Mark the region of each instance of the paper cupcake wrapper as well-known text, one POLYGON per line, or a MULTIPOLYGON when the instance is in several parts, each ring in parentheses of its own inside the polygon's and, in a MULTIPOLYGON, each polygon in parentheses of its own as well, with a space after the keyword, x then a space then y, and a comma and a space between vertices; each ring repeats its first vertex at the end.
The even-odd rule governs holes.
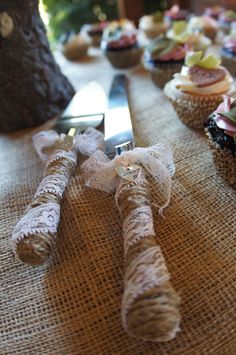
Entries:
POLYGON ((68 60, 75 61, 86 55, 90 44, 86 43, 78 47, 75 46, 71 48, 64 47, 63 49, 63 53, 64 55, 68 60))
POLYGON ((183 64, 181 63, 175 63, 171 64, 164 64, 158 65, 157 63, 156 67, 151 70, 151 76, 153 81, 158 87, 163 88, 166 83, 170 80, 172 79, 174 74, 180 72, 181 69, 183 64))
POLYGON ((119 51, 106 51, 106 56, 110 63, 116 68, 121 68, 119 69, 131 67, 136 65, 140 62, 143 51, 143 49, 141 48, 130 48, 132 49, 128 49, 119 51))
POLYGON ((95 47, 100 47, 102 36, 101 34, 97 34, 93 35, 88 35, 91 41, 91 45, 95 47))
POLYGON ((236 76, 236 58, 235 58, 224 56, 224 55, 223 53, 221 57, 222 59, 222 66, 226 67, 232 76, 236 76))
MULTIPOLYGON (((172 84, 172 82, 168 82, 165 86, 164 91, 165 95, 168 97, 176 111, 179 118, 183 123, 192 128, 203 129, 203 124, 207 119, 210 114, 215 110, 222 101, 223 94, 217 94, 207 96, 201 95, 191 94, 185 93, 175 88, 172 84)), ((232 96, 236 92, 233 85, 232 88, 229 92, 224 93, 224 95, 232 96)))
POLYGON ((208 137, 208 141, 210 149, 211 150, 214 164, 219 174, 224 180, 228 182, 229 185, 236 189, 236 156, 234 156, 232 152, 226 149, 221 149, 220 145, 213 140, 211 135, 207 128, 205 130, 208 137))

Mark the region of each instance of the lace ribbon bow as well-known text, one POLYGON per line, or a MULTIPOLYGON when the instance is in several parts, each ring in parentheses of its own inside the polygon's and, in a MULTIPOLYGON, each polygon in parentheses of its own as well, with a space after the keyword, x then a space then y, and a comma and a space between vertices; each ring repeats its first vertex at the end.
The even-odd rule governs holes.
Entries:
POLYGON ((171 176, 173 176, 175 169, 171 148, 166 144, 158 144, 147 148, 135 148, 135 150, 123 152, 120 156, 116 156, 111 162, 103 152, 99 150, 89 157, 89 159, 82 164, 81 168, 84 175, 86 186, 101 190, 110 193, 114 193, 116 190, 116 186, 117 176, 120 176, 129 182, 134 181, 139 178, 139 173, 142 166, 149 172, 156 182, 159 188, 166 198, 166 202, 161 206, 159 206, 159 213, 162 214, 164 208, 168 206, 171 194, 171 176))
POLYGON ((98 149, 104 150, 104 135, 99 131, 91 127, 90 127, 82 134, 78 134, 74 137, 70 137, 64 134, 59 134, 54 130, 41 131, 37 134, 33 136, 33 143, 36 150, 39 156, 43 163, 47 165, 52 162, 62 157, 72 160, 75 164, 76 160, 76 154, 79 150, 83 154, 87 155, 91 155, 98 149))

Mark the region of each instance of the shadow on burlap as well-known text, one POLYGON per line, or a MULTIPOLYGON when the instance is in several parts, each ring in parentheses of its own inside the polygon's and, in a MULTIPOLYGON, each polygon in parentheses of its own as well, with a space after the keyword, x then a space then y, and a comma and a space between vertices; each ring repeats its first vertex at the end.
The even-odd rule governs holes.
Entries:
MULTIPOLYGON (((142 70, 136 69, 131 71, 130 98, 131 108, 137 145, 144 146, 166 141, 172 145, 176 166, 176 172, 173 182, 171 204, 164 212, 165 220, 159 216, 158 211, 154 209, 155 228, 158 242, 161 246, 175 287, 182 297, 182 318, 181 331, 173 341, 160 344, 139 341, 126 335, 121 325, 120 306, 122 294, 123 260, 123 245, 121 223, 113 196, 83 187, 78 174, 73 177, 63 200, 61 221, 56 250, 49 265, 36 269, 21 265, 13 256, 9 242, 12 231, 34 193, 42 175, 41 164, 32 147, 31 136, 35 131, 24 131, 8 136, 1 136, 0 143, 0 190, 1 208, 0 281, 1 287, 0 310, 0 355, 52 354, 57 355, 94 354, 174 354, 202 354, 227 355, 236 353, 235 310, 236 299, 235 260, 235 215, 236 193, 216 175, 205 135, 187 128, 178 120, 171 106, 142 70)), ((156 186, 151 184, 153 200, 157 195, 156 186)))

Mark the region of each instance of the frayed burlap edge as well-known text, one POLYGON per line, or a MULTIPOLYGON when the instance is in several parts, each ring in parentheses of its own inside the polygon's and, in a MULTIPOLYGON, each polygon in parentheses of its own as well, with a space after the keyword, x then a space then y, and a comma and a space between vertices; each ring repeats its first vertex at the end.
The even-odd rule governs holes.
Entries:
POLYGON ((222 54, 222 66, 226 67, 228 71, 229 71, 232 76, 236 76, 236 58, 229 57, 225 56, 222 54))
POLYGON ((133 48, 131 49, 127 49, 119 51, 106 51, 106 56, 109 61, 113 67, 121 69, 124 68, 128 68, 138 64, 140 62, 143 51, 143 49, 141 48, 133 48))
MULTIPOLYGON (((203 128, 203 123, 208 117, 218 106, 222 102, 222 98, 223 94, 214 94, 208 96, 189 94, 175 88, 171 81, 166 84, 164 88, 164 92, 174 107, 179 118, 182 122, 191 128, 199 129, 203 128)), ((223 95, 227 95, 232 96, 236 94, 234 86, 232 84, 231 90, 223 95)))
POLYGON ((215 142, 212 138, 211 134, 207 128, 205 128, 206 135, 208 136, 208 143, 212 153, 214 163, 217 170, 219 174, 223 179, 227 181, 229 185, 236 189, 236 156, 234 156, 232 152, 226 149, 221 149, 220 145, 215 142))

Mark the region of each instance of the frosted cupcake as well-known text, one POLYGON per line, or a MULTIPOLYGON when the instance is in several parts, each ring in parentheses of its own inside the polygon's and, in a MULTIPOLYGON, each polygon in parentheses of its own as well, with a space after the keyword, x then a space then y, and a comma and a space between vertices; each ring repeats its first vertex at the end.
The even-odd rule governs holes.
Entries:
POLYGON ((194 128, 203 128, 203 123, 208 117, 210 113, 214 111, 222 100, 223 95, 227 95, 232 96, 235 92, 232 78, 228 71, 224 67, 220 66, 220 59, 211 54, 204 57, 203 58, 201 50, 200 52, 190 52, 186 54, 185 64, 182 68, 180 73, 174 75, 174 79, 170 81, 165 85, 164 92, 173 105, 179 118, 188 126, 194 128))
POLYGON ((215 38, 218 30, 218 24, 216 20, 209 16, 205 16, 207 15, 203 16, 195 16, 190 19, 188 26, 194 30, 199 30, 199 32, 203 32, 208 38, 210 38, 213 42, 215 38))
POLYGON ((145 33, 146 37, 151 39, 156 37, 160 35, 161 34, 165 34, 168 28, 168 24, 164 21, 162 12, 158 11, 152 14, 143 16, 140 20, 139 23, 139 29, 145 33))
POLYGON ((225 38, 221 51, 222 65, 226 67, 233 76, 236 76, 236 33, 235 28, 234 28, 231 34, 225 38))
POLYGON ((209 139, 209 146, 210 146, 215 166, 220 176, 224 178, 232 187, 236 189, 236 98, 224 97, 224 102, 220 104, 218 108, 213 112, 208 119, 205 124, 205 130, 207 135, 209 139))
POLYGON ((88 25, 85 25, 83 29, 89 37, 91 41, 92 46, 96 47, 100 47, 102 37, 105 29, 108 25, 108 22, 101 22, 97 23, 88 25))
POLYGON ((211 40, 207 37, 199 30, 194 29, 189 26, 188 26, 187 22, 183 21, 179 21, 179 22, 174 23, 172 27, 167 33, 167 37, 174 40, 179 43, 181 44, 185 44, 189 45, 192 49, 196 51, 201 51, 199 50, 205 51, 211 44, 211 40))
POLYGON ((186 48, 182 45, 180 45, 174 41, 163 36, 160 37, 152 41, 146 48, 144 55, 144 67, 150 71, 153 80, 156 85, 162 88, 166 82, 170 80, 174 74, 180 71, 183 65, 186 52, 186 48))
POLYGON ((64 55, 68 60, 75 61, 79 60, 83 57, 86 56, 90 43, 86 38, 81 35, 75 35, 71 37, 70 37, 66 43, 64 43, 63 48, 62 50, 64 55))
POLYGON ((218 20, 219 17, 221 13, 222 13, 226 10, 222 7, 217 5, 216 6, 208 7, 205 8, 204 15, 209 16, 215 19, 216 20, 218 20))
POLYGON ((143 51, 141 47, 138 42, 137 36, 137 32, 134 26, 130 21, 126 20, 122 20, 120 21, 113 21, 107 28, 104 32, 102 41, 101 46, 107 58, 110 62, 115 68, 126 68, 139 64, 143 51))
POLYGON ((165 11, 165 18, 168 23, 172 23, 176 21, 184 21, 188 19, 189 12, 187 10, 181 9, 180 9, 178 5, 173 5, 169 10, 165 11))
POLYGON ((219 26, 219 28, 227 34, 230 32, 231 24, 236 21, 236 12, 229 10, 220 14, 218 22, 219 26))

